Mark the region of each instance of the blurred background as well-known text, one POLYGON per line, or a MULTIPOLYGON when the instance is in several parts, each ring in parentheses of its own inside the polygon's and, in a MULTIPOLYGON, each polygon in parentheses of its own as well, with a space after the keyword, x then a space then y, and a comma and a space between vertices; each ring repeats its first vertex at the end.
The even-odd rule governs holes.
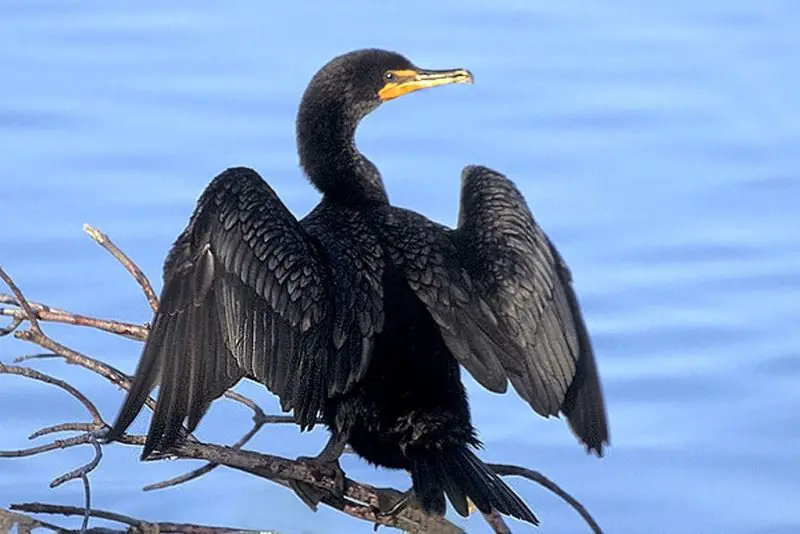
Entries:
MULTIPOLYGON (((538 219, 570 264, 594 341, 610 413, 613 447, 602 461, 586 455, 562 421, 539 419, 515 395, 495 396, 468 382, 475 421, 486 447, 481 458, 538 468, 582 501, 608 533, 795 533, 800 531, 800 357, 800 177, 800 4, 788 0, 558 1, 439 1, 317 3, 69 1, 3 0, 0 4, 0 262, 31 299, 83 313, 141 323, 151 318, 141 291, 119 265, 80 230, 85 221, 104 231, 143 268, 159 291, 161 263, 209 180, 225 167, 244 164, 258 170, 298 217, 309 211, 319 198, 298 169, 293 124, 300 97, 312 74, 334 55, 363 46, 395 49, 425 68, 469 67, 477 84, 422 92, 383 106, 359 128, 359 147, 381 170, 393 202, 450 225, 456 224, 461 167, 476 162, 500 169, 520 185, 538 219)), ((224 469, 180 487, 146 494, 140 487, 200 465, 183 461, 140 465, 135 447, 107 446, 101 468, 92 475, 95 506, 155 521, 181 521, 297 533, 371 532, 370 527, 326 508, 313 515, 287 489, 224 469)), ((5 375, 0 378, 0 450, 28 446, 26 436, 38 427, 87 417, 79 404, 53 388, 5 375)), ((82 506, 82 486, 77 481, 51 491, 48 481, 92 457, 89 447, 0 462, 0 506, 34 500, 82 506)), ((46 332, 62 342, 132 373, 142 345, 84 329, 46 325, 46 332)), ((532 483, 515 479, 511 482, 542 519, 542 534, 587 532, 580 518, 564 503, 532 483)), ((316 454, 327 436, 323 429, 301 437, 293 427, 267 427, 249 447, 281 455, 316 454)), ((106 419, 112 420, 123 395, 103 381, 57 361, 39 361, 34 366, 70 380, 99 402, 106 419)), ((250 412, 220 401, 199 428, 200 438, 233 442, 250 426, 250 412)), ((378 485, 409 486, 407 475, 376 470, 349 456, 342 465, 351 477, 378 485)), ((41 350, 8 338, 0 340, 0 362, 41 350)), ((276 402, 259 387, 245 387, 266 409, 277 411, 276 402)), ((481 518, 457 521, 470 532, 488 532, 481 518)), ((142 416, 133 430, 144 430, 150 416, 142 416)), ((533 530, 511 523, 517 533, 533 530)))

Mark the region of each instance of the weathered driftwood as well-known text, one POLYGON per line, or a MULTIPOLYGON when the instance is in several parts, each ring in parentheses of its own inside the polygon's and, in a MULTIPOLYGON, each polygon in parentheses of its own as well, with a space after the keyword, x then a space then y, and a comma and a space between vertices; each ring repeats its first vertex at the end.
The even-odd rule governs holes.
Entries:
MULTIPOLYGON (((170 457, 207 460, 207 464, 183 475, 144 487, 147 491, 174 486, 199 477, 222 465, 245 472, 287 487, 291 480, 306 482, 328 493, 321 503, 377 526, 393 526, 412 533, 462 533, 462 529, 443 518, 431 517, 412 505, 393 517, 382 516, 377 511, 378 496, 375 487, 347 478, 345 485, 345 498, 337 497, 333 492, 335 481, 324 473, 316 472, 307 464, 276 456, 241 449, 264 425, 295 422, 291 416, 266 414, 253 400, 230 390, 226 397, 247 407, 253 412, 253 425, 233 446, 224 446, 201 442, 189 433, 183 443, 155 460, 170 457)), ((84 484, 85 500, 82 507, 53 505, 41 503, 10 504, 7 510, 0 509, 0 533, 14 529, 22 533, 41 528, 62 532, 64 528, 34 517, 29 514, 55 514, 84 517, 81 531, 102 533, 132 531, 193 534, 215 534, 249 531, 233 528, 145 521, 107 511, 92 509, 89 476, 102 460, 103 435, 109 427, 92 401, 77 389, 64 381, 27 366, 0 364, 0 374, 14 374, 58 387, 78 400, 87 409, 91 422, 66 422, 38 430, 31 435, 30 440, 59 432, 79 433, 72 437, 25 449, 0 452, 0 458, 18 458, 81 445, 91 445, 96 453, 92 461, 53 480, 51 488, 77 478, 84 484), (91 518, 110 520, 125 526, 118 530, 88 527, 91 518)), ((41 322, 55 322, 93 328, 143 342, 148 334, 148 326, 81 315, 27 300, 10 276, 0 268, 0 277, 11 291, 12 295, 0 294, 0 316, 10 317, 10 323, 0 329, 0 336, 11 335, 44 348, 47 353, 18 358, 13 364, 44 358, 60 358, 93 372, 126 390, 132 378, 112 366, 58 343, 43 332, 41 322), (29 329, 20 329, 27 321, 29 329)), ((582 516, 595 534, 602 530, 580 503, 540 473, 519 466, 491 465, 500 474, 524 477, 541 485, 562 498, 582 516)), ((118 259, 140 286, 151 308, 155 310, 158 305, 157 298, 147 277, 106 235, 87 225, 83 228, 92 238, 118 259)), ((487 522, 497 534, 512 532, 498 513, 484 515, 487 522)), ((121 443, 137 446, 144 445, 144 436, 125 434, 121 443)), ((149 397, 146 405, 151 409, 156 405, 149 397)))

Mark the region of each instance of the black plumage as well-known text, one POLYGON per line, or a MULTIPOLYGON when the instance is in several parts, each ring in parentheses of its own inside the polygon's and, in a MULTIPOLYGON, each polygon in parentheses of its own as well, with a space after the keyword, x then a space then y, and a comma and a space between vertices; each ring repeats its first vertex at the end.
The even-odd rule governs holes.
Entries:
POLYGON ((202 195, 189 222, 166 258, 160 303, 131 388, 108 438, 117 439, 130 425, 153 387, 161 385, 143 456, 171 447, 181 436, 183 423, 192 432, 213 400, 244 377, 258 381, 279 397, 283 410, 292 411, 302 429, 311 429, 320 414, 333 436, 317 461, 336 463, 346 442, 364 459, 376 465, 410 471, 416 498, 428 512, 445 513, 445 494, 459 514, 467 515, 467 497, 482 511, 496 510, 535 524, 537 518, 515 493, 472 452, 479 444, 460 376, 461 364, 488 390, 504 393, 508 382, 542 416, 565 414, 573 431, 587 447, 601 455, 609 437, 604 402, 590 341, 566 264, 533 218, 520 192, 506 177, 482 166, 469 166, 463 171, 461 209, 456 230, 434 223, 420 214, 390 205, 379 170, 355 148, 354 137, 359 121, 384 101, 421 88, 473 81, 465 70, 422 71, 399 54, 378 50, 361 50, 335 58, 315 75, 303 96, 296 124, 300 165, 324 197, 314 210, 298 222, 264 180, 250 168, 229 168, 214 179, 202 195))

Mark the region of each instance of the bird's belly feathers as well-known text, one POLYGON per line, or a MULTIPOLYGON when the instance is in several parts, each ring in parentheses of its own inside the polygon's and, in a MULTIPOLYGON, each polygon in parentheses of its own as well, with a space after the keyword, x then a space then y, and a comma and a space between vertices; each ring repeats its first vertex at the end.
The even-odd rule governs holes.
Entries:
POLYGON ((407 468, 406 447, 424 447, 451 442, 472 442, 473 433, 465 391, 460 379, 460 366, 447 348, 434 321, 404 282, 387 279, 385 292, 386 318, 384 331, 377 337, 366 376, 347 394, 333 398, 326 404, 324 416, 327 424, 350 432, 350 444, 358 455, 371 463, 390 468, 407 468))

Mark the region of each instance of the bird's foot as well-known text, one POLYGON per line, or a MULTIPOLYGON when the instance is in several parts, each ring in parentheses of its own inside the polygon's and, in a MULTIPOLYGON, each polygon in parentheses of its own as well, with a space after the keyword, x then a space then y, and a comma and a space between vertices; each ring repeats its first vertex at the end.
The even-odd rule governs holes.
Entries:
POLYGON ((340 497, 344 496, 345 486, 345 474, 340 465, 338 458, 333 460, 318 456, 316 457, 308 457, 300 456, 296 461, 306 464, 313 471, 333 480, 334 485, 333 492, 335 496, 340 497))
POLYGON ((345 474, 340 465, 338 459, 334 460, 330 460, 323 457, 307 457, 301 456, 296 459, 297 462, 305 464, 311 472, 313 477, 322 479, 327 478, 333 480, 333 487, 329 492, 304 482, 298 481, 290 481, 290 485, 295 492, 302 501, 313 510, 316 511, 317 506, 324 496, 331 495, 336 498, 343 498, 345 490, 345 474))
POLYGON ((376 488, 376 494, 378 498, 378 508, 377 512, 380 516, 387 517, 395 517, 411 504, 414 498, 414 494, 412 489, 403 492, 390 488, 376 488))

